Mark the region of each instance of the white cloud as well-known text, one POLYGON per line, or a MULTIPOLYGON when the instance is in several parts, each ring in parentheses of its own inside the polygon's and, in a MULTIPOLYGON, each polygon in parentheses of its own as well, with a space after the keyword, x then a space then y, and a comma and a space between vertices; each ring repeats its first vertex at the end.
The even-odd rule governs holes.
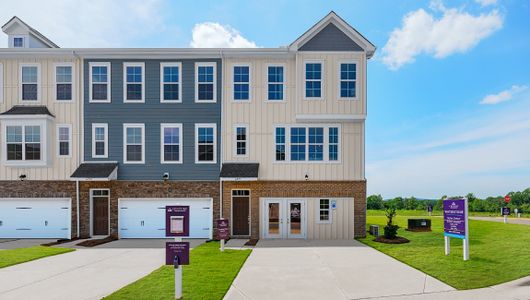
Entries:
POLYGON ((392 69, 396 70, 406 64, 414 61, 416 56, 423 54, 428 54, 440 59, 455 53, 462 53, 474 47, 482 40, 501 28, 503 24, 503 18, 497 10, 493 10, 488 13, 475 16, 455 8, 446 8, 441 1, 433 1, 430 6, 433 11, 442 13, 441 17, 437 18, 434 13, 430 13, 423 9, 413 11, 404 16, 401 27, 393 30, 389 39, 383 49, 383 62, 392 69))
MULTIPOLYGON (((147 36, 168 36, 164 26, 165 8, 165 0, 121 0, 115 1, 101 0, 81 1, 59 0, 19 0, 10 1, 9 5, 2 5, 0 12, 0 21, 5 24, 12 16, 16 15, 63 48, 74 47, 135 47, 135 40, 143 39, 147 36)), ((0 37, 0 47, 7 47, 7 38, 0 37)))
POLYGON ((224 26, 218 23, 212 22, 205 22, 203 23, 199 23, 194 26, 192 33, 192 41, 190 42, 190 46, 196 48, 255 48, 257 47, 255 43, 246 39, 235 29, 229 26, 224 26))
POLYGON ((496 94, 490 94, 484 97, 480 102, 480 104, 496 104, 507 101, 511 100, 513 96, 526 90, 529 87, 525 86, 513 85, 511 88, 500 92, 496 94))
POLYGON ((487 6, 496 4, 499 1, 497 0, 476 0, 474 1, 478 3, 482 6, 487 6))

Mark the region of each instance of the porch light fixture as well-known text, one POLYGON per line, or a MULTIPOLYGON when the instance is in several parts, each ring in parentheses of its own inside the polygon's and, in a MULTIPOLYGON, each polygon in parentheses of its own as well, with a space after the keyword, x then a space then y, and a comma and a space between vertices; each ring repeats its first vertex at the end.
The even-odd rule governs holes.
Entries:
POLYGON ((28 177, 24 174, 21 174, 19 177, 20 180, 22 181, 26 179, 28 177))
POLYGON ((305 179, 306 181, 309 180, 309 177, 307 173, 305 176, 305 179))

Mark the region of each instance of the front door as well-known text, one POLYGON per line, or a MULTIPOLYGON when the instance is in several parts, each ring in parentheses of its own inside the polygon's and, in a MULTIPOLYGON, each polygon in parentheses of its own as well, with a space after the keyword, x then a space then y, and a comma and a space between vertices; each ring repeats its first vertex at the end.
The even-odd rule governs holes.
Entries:
POLYGON ((263 203, 263 225, 262 229, 264 238, 306 238, 306 205, 305 200, 289 199, 266 199, 263 203))
MULTIPOLYGON (((92 235, 109 235, 109 197, 104 195, 94 195, 93 193, 92 198, 92 235)), ((92 191, 95 192, 100 192, 98 191, 92 191)))
POLYGON ((233 225, 232 230, 232 234, 236 236, 250 236, 250 214, 249 216, 250 208, 250 196, 232 196, 232 219, 233 225))

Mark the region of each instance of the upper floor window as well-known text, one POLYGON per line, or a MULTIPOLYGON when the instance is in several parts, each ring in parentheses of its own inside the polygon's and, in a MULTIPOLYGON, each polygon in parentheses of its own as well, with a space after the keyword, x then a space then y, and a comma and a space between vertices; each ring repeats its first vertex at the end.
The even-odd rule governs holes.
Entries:
POLYGON ((291 139, 291 161, 302 161, 306 160, 306 127, 292 127, 290 131, 291 139))
POLYGON ((71 129, 71 125, 58 125, 57 128, 57 155, 60 157, 67 157, 71 156, 71 148, 72 144, 71 140, 72 138, 71 129))
POLYGON ((38 101, 40 98, 39 84, 40 82, 40 65, 30 64, 25 65, 21 65, 21 101, 38 101))
POLYGON ((6 126, 6 145, 7 161, 28 161, 41 160, 41 126, 25 126, 6 126))
POLYGON ((72 87, 73 83, 73 74, 72 69, 73 69, 71 65, 57 65, 55 68, 55 83, 56 101, 69 101, 73 100, 73 91, 72 87))
POLYGON ((250 66, 234 66, 233 70, 234 76, 233 80, 234 100, 250 100, 250 66))
POLYGON ((276 161, 285 161, 286 159, 286 128, 282 127, 277 127, 275 130, 275 155, 276 161))
POLYGON ((108 124, 104 123, 96 123, 92 125, 92 158, 108 158, 108 124))
POLYGON ((182 124, 161 124, 161 163, 182 163, 182 124))
POLYGON ((124 158, 123 163, 138 163, 142 164, 145 160, 145 147, 144 124, 123 124, 124 135, 123 138, 124 143, 123 148, 124 153, 123 156, 124 158))
POLYGON ((110 80, 111 74, 110 67, 110 63, 91 63, 89 68, 90 72, 89 77, 90 81, 89 86, 89 102, 111 102, 110 89, 111 91, 111 84, 110 80))
POLYGON ((347 98, 351 99, 356 98, 356 63, 340 63, 340 98, 347 98))
POLYGON ((324 138, 324 132, 322 127, 310 127, 309 130, 309 147, 308 151, 309 157, 308 157, 310 161, 321 161, 323 160, 323 156, 324 148, 323 150, 324 138))
POLYGON ((216 124, 196 124, 196 144, 195 163, 216 163, 216 124))
POLYGON ((235 142, 236 156, 246 156, 248 152, 247 153, 248 141, 248 130, 246 125, 237 125, 235 128, 235 142))
POLYGON ((144 102, 144 67, 144 63, 124 63, 124 102, 144 102))
POLYGON ((13 47, 16 48, 22 48, 26 47, 24 45, 24 37, 14 37, 13 40, 13 47))
POLYGON ((305 63, 305 98, 311 98, 318 99, 322 97, 322 63, 313 62, 311 63, 305 63))
POLYGON ((268 66, 268 70, 267 74, 268 80, 268 88, 267 92, 268 100, 280 101, 284 99, 284 66, 268 66))
POLYGON ((216 63, 196 63, 196 81, 195 98, 195 102, 216 102, 216 63))
POLYGON ((161 63, 161 88, 160 92, 161 96, 161 102, 182 102, 182 98, 181 71, 181 63, 161 63))
POLYGON ((321 162, 325 161, 330 162, 339 160, 339 152, 340 144, 339 135, 340 137, 339 127, 331 126, 303 126, 283 127, 275 127, 275 161, 289 161, 296 162, 300 161, 315 162, 321 162))
POLYGON ((330 127, 329 130, 329 160, 332 161, 336 161, 338 160, 339 152, 339 131, 338 127, 330 127))

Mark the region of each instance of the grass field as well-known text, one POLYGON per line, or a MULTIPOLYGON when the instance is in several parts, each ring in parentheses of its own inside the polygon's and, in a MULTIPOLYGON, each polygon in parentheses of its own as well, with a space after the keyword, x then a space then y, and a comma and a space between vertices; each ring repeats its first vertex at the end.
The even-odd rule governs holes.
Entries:
POLYGON ((4 250, 0 250, 0 268, 2 268, 26 262, 50 256, 69 252, 74 251, 74 249, 62 248, 39 246, 35 246, 33 247, 23 248, 4 250))
MULTIPOLYGON (((397 213, 402 216, 424 216, 428 217, 429 216, 427 211, 419 210, 398 210, 397 213)), ((497 217, 501 217, 500 213, 484 212, 469 212, 469 216, 497 217)), ((367 216, 385 216, 385 210, 367 210, 367 216)), ((441 216, 443 215, 442 211, 433 211, 431 216, 441 216)), ((525 215, 520 216, 526 218, 530 216, 526 213, 525 215)), ((515 217, 512 212, 511 218, 515 217)))
MULTIPOLYGON (((409 244, 393 245, 374 242, 371 236, 358 240, 440 280, 458 289, 471 289, 489 286, 509 281, 530 275, 530 226, 522 225, 470 220, 469 226, 470 236, 470 261, 462 261, 462 241, 457 239, 451 239, 451 252, 449 256, 444 256, 443 219, 438 217, 432 218, 432 232, 422 233, 404 231, 409 217, 398 215, 395 220, 400 227, 398 234, 410 240, 409 244)), ((367 225, 376 224, 381 226, 381 231, 386 222, 386 216, 368 216, 367 225)))
MULTIPOLYGON (((243 264, 252 250, 231 250, 227 249, 223 252, 219 251, 219 242, 209 242, 191 250, 190 257, 190 264, 183 267, 183 299, 222 299, 228 290, 243 264)), ((119 290, 104 299, 174 299, 174 270, 173 266, 163 266, 147 276, 119 290)))

